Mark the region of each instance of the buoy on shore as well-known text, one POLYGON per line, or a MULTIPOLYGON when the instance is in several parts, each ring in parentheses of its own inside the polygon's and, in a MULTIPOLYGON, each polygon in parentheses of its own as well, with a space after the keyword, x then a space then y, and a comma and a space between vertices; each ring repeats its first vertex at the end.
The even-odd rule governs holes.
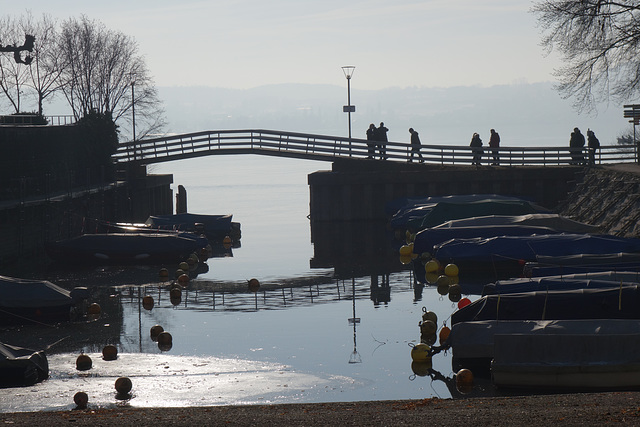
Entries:
POLYGON ((103 348, 102 352, 104 360, 109 361, 116 360, 117 358, 118 351, 116 346, 112 345, 107 345, 103 348))
POLYGON ((76 366, 77 370, 83 371, 88 370, 92 368, 92 360, 89 355, 83 354, 81 354, 77 357, 76 362, 76 366))
POLYGON ((117 392, 117 398, 122 399, 126 399, 130 397, 129 394, 132 388, 132 384, 131 380, 127 377, 119 377, 115 382, 115 388, 117 392))
POLYGON ((75 394, 73 398, 74 402, 77 406, 77 409, 86 409, 88 404, 88 396, 86 392, 80 391, 75 394))

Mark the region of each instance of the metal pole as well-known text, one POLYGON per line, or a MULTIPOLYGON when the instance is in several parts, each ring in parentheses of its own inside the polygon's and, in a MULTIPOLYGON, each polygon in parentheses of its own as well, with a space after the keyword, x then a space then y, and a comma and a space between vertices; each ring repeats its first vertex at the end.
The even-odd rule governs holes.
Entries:
POLYGON ((348 127, 349 147, 349 156, 351 157, 352 153, 351 128, 351 115, 350 88, 350 76, 347 77, 348 87, 348 104, 349 108, 348 113, 348 127))
POLYGON ((134 162, 136 159, 136 140, 135 119, 135 92, 134 88, 135 84, 135 80, 132 80, 131 84, 132 96, 132 135, 134 146, 134 162))

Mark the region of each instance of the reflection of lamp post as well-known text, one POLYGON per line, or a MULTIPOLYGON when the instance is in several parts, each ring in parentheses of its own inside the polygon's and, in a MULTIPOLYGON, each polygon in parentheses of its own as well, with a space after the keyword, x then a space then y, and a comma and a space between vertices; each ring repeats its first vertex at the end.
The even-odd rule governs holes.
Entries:
POLYGON ((353 324, 353 336, 354 346, 353 351, 350 356, 349 363, 361 363, 362 361, 360 355, 357 351, 356 346, 356 325, 360 323, 360 318, 356 318, 355 305, 355 278, 352 278, 352 299, 353 313, 353 317, 348 319, 349 324, 353 324))
POLYGON ((349 148, 349 154, 351 157, 351 113, 355 111, 355 106, 352 106, 350 100, 350 81, 352 76, 354 72, 355 66, 343 66, 342 69, 347 80, 348 96, 348 104, 345 106, 343 106, 343 112, 348 112, 348 126, 349 148))

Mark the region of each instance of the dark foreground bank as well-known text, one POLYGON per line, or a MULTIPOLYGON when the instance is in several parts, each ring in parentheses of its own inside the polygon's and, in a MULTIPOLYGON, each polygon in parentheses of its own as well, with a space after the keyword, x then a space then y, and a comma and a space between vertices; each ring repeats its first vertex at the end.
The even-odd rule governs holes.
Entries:
POLYGON ((469 425, 478 426, 551 425, 601 425, 605 423, 640 425, 640 392, 574 394, 489 398, 472 398, 463 400, 441 399, 434 398, 422 400, 311 404, 269 405, 139 409, 129 408, 76 410, 64 412, 11 413, 0 414, 0 424, 19 426, 63 425, 82 426, 221 425, 254 425, 259 424, 275 426, 378 425, 469 425))

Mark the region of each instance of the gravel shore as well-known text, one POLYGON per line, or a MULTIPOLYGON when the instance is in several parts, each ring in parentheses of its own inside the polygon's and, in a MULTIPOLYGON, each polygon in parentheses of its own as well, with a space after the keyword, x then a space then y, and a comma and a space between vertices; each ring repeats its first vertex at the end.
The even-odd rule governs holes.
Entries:
POLYGON ((128 408, 75 410, 63 412, 1 413, 0 423, 15 426, 58 426, 62 425, 85 426, 149 426, 182 425, 198 426, 211 425, 251 425, 264 424, 276 426, 377 425, 435 425, 440 426, 457 425, 490 426, 557 425, 580 426, 601 425, 607 423, 640 425, 640 392, 612 392, 484 398, 473 398, 458 400, 433 398, 421 400, 337 403, 168 408, 128 408))

